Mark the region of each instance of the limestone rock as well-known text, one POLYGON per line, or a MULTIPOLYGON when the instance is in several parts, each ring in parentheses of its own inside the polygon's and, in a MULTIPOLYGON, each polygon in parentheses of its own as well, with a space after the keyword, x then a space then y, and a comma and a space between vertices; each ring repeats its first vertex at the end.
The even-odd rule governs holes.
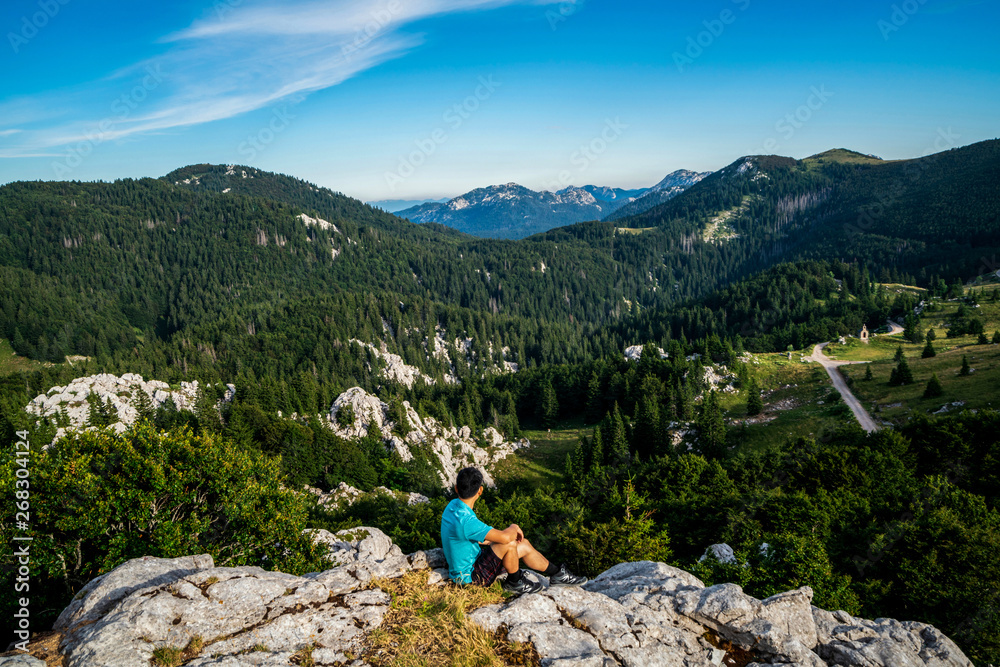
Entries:
POLYGON ((336 565, 346 567, 348 572, 361 581, 367 581, 373 578, 401 576, 411 569, 410 559, 379 529, 370 527, 360 527, 342 530, 335 533, 320 529, 307 530, 314 542, 327 545, 330 549, 327 560, 336 565))
POLYGON ((182 577, 191 575, 201 570, 214 568, 212 556, 205 554, 172 559, 146 557, 130 560, 111 571, 90 581, 59 616, 53 626, 56 631, 66 631, 82 623, 92 622, 98 619, 121 600, 140 588, 171 582, 182 577))
POLYGON ((737 561, 734 550, 728 544, 723 543, 710 545, 699 559, 699 562, 703 561, 708 558, 713 558, 720 563, 725 564, 736 564, 737 561))
POLYGON ((46 667, 46 663, 43 661, 26 654, 22 654, 18 655, 5 657, 0 657, 0 667, 46 667))
MULTIPOLYGON (((109 427, 121 433, 138 419, 137 403, 140 392, 144 393, 152 409, 159 408, 170 399, 179 410, 193 410, 200 390, 198 381, 181 382, 179 390, 173 391, 167 383, 156 380, 145 381, 140 374, 126 373, 119 377, 111 374, 101 374, 77 378, 64 387, 60 386, 51 387, 45 394, 38 395, 25 408, 28 413, 40 418, 55 418, 61 414, 69 420, 69 426, 58 428, 55 440, 61 438, 66 432, 85 430, 90 416, 90 406, 87 398, 92 396, 102 404, 109 401, 119 420, 109 427)), ((235 395, 235 386, 227 383, 224 396, 216 405, 220 408, 231 401, 235 395)))
MULTIPOLYGON (((644 346, 642 345, 633 345, 625 348, 624 353, 625 358, 630 361, 637 361, 641 359, 642 353, 644 346)), ((660 359, 667 359, 669 356, 662 348, 656 347, 660 359)))
MULTIPOLYGON (((253 567, 216 567, 208 555, 171 559, 146 558, 132 560, 90 582, 60 616, 56 628, 64 633, 60 647, 68 667, 147 665, 157 647, 184 647, 196 635, 205 641, 203 652, 184 664, 201 667, 286 666, 305 646, 312 646, 315 665, 363 664, 363 639, 381 624, 391 601, 386 593, 365 583, 376 577, 395 577, 412 570, 428 571, 428 585, 442 585, 447 573, 440 548, 403 555, 385 534, 375 528, 363 527, 334 533, 313 530, 313 538, 330 546, 334 568, 300 577, 253 567)), ((758 667, 826 667, 833 664, 866 667, 973 667, 954 643, 931 625, 887 619, 865 620, 811 606, 812 592, 807 586, 758 601, 733 583, 707 587, 693 575, 662 563, 645 561, 615 565, 582 587, 555 587, 471 611, 467 618, 490 632, 505 628, 509 640, 532 643, 545 666, 644 667, 708 667, 730 664, 723 639, 750 653, 758 667)), ((19 658, 0 658, 0 667, 31 667, 39 663, 19 658)))
MULTIPOLYGON (((209 555, 173 559, 143 558, 131 560, 89 583, 59 618, 55 628, 64 632, 60 648, 69 667, 91 666, 124 667, 150 663, 154 650, 160 647, 184 647, 196 636, 205 642, 201 655, 185 664, 206 666, 287 665, 296 652, 313 644, 317 664, 345 662, 347 653, 357 653, 363 636, 380 625, 390 603, 389 596, 379 589, 358 589, 373 576, 398 576, 410 569, 410 559, 380 531, 369 527, 324 536, 336 549, 337 560, 347 564, 302 577, 250 567, 215 567, 209 555)), ((428 555, 421 552, 424 564, 428 555)))
POLYGON ((383 486, 377 487, 370 492, 364 492, 349 485, 342 481, 338 486, 329 493, 325 493, 320 489, 308 486, 303 487, 305 491, 316 496, 319 505, 332 510, 345 508, 360 500, 378 495, 386 495, 396 499, 404 501, 410 506, 429 502, 429 498, 420 493, 410 492, 411 493, 393 491, 383 486))
POLYGON ((452 488, 460 468, 473 465, 483 470, 485 483, 492 487, 495 483, 489 473, 490 467, 519 449, 530 446, 528 439, 507 442, 492 426, 484 429, 478 442, 468 427, 445 426, 432 418, 422 419, 406 400, 402 404, 406 414, 406 424, 401 426, 406 433, 405 439, 391 433, 398 426, 389 419, 389 405, 358 387, 354 387, 339 395, 331 407, 327 420, 328 426, 338 435, 345 438, 359 438, 367 435, 370 424, 374 423, 383 435, 385 442, 397 452, 405 462, 413 459, 412 448, 419 448, 432 455, 437 462, 439 480, 444 488, 452 488), (354 417, 349 423, 341 424, 340 414, 345 410, 354 417))
POLYGON ((812 606, 812 613, 817 630, 819 646, 815 650, 828 664, 848 664, 869 667, 876 665, 891 665, 925 667, 972 667, 972 663, 951 640, 933 626, 917 622, 902 622, 892 619, 878 619, 874 621, 855 618, 842 611, 830 612, 812 606))

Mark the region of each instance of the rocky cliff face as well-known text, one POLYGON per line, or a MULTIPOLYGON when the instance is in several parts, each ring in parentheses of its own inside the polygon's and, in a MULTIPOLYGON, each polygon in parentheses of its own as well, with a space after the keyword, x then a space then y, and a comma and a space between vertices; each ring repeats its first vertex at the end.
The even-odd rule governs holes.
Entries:
MULTIPOLYGON (((314 538, 331 546, 332 569, 299 577, 254 567, 220 568, 206 555, 172 559, 145 558, 132 560, 89 583, 59 617, 54 628, 61 633, 60 650, 68 667, 130 667, 149 664, 155 649, 188 647, 200 637, 199 652, 183 663, 191 667, 285 666, 296 663, 296 654, 311 645, 314 664, 364 666, 365 636, 381 624, 390 604, 389 595, 370 584, 374 578, 395 578, 413 570, 429 570, 428 585, 440 585, 445 564, 440 550, 404 555, 384 534, 372 527, 337 532, 315 531, 314 538)), ((931 625, 887 619, 865 620, 811 606, 812 592, 807 586, 758 601, 731 583, 707 587, 691 574, 664 564, 649 561, 618 564, 581 588, 554 588, 473 611, 469 618, 488 630, 506 626, 509 640, 533 643, 545 667, 708 667, 726 665, 825 667, 829 665, 912 667, 973 667, 954 643, 931 625)), ((41 665, 45 663, 0 657, 0 667, 41 665)))
POLYGON ((390 419, 388 404, 357 386, 341 394, 333 403, 326 421, 332 430, 343 438, 365 437, 371 425, 375 424, 383 435, 388 446, 392 447, 405 462, 413 459, 412 448, 423 449, 437 461, 439 478, 443 487, 451 488, 460 469, 469 465, 477 466, 483 471, 486 484, 493 487, 494 482, 488 471, 493 465, 519 449, 530 446, 529 440, 506 441, 494 427, 488 427, 482 431, 479 441, 475 440, 469 427, 445 426, 432 418, 421 418, 406 400, 402 403, 405 413, 405 424, 398 424, 390 419))
MULTIPOLYGON (((476 438, 469 427, 444 426, 432 418, 422 417, 404 400, 405 424, 397 424, 389 418, 389 405, 357 386, 337 396, 326 416, 326 424, 339 436, 349 439, 364 437, 373 423, 381 430, 387 446, 396 451, 404 461, 413 460, 413 448, 424 450, 436 464, 441 485, 450 489, 460 468, 473 464, 481 469, 489 487, 495 484, 488 471, 496 463, 519 449, 530 446, 528 439, 508 441, 494 428, 488 427, 476 438), (342 419, 343 415, 354 415, 349 419, 342 419)), ((182 382, 179 390, 173 390, 163 381, 147 380, 136 374, 113 375, 101 374, 74 379, 66 386, 56 386, 33 399, 25 408, 28 413, 39 418, 66 419, 69 425, 57 429, 56 440, 69 431, 86 429, 90 415, 89 399, 95 398, 102 404, 109 401, 118 419, 109 427, 120 433, 137 420, 140 401, 150 409, 155 409, 172 400, 179 410, 193 410, 199 394, 198 382, 182 382)), ((218 407, 232 400, 236 388, 229 383, 218 407)))
MULTIPOLYGON (((172 400, 178 410, 193 410, 199 393, 199 381, 181 382, 179 390, 172 390, 166 382, 155 380, 145 381, 141 375, 126 373, 120 377, 110 374, 101 374, 76 378, 65 386, 55 386, 32 400, 25 408, 28 413, 38 417, 57 418, 61 415, 68 419, 69 425, 58 429, 55 440, 61 437, 69 430, 81 430, 86 428, 90 415, 89 400, 95 399, 103 404, 109 400, 118 420, 110 426, 118 432, 122 432, 138 418, 138 404, 141 399, 140 392, 145 396, 145 402, 150 409, 158 408, 172 400)), ((231 401, 235 393, 234 385, 228 384, 222 403, 231 401)))

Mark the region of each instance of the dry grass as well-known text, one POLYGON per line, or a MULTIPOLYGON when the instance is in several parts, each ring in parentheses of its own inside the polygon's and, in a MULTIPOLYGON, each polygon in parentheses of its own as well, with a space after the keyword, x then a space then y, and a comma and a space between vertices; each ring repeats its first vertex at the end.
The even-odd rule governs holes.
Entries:
MULTIPOLYGON (((62 667, 64 664, 64 659, 59 651, 59 644, 62 638, 62 633, 51 631, 37 633, 31 640, 28 645, 28 654, 44 662, 47 667, 62 667)), ((0 653, 0 658, 22 655, 21 651, 12 651, 0 653)))
POLYGON ((365 660, 377 667, 497 667, 509 665, 540 665, 539 656, 531 645, 508 642, 505 631, 489 633, 468 620, 467 613, 486 605, 503 602, 504 596, 498 583, 490 587, 448 585, 437 587, 427 586, 428 572, 411 572, 400 579, 373 581, 372 585, 392 595, 391 606, 380 628, 372 632, 366 640, 365 660))

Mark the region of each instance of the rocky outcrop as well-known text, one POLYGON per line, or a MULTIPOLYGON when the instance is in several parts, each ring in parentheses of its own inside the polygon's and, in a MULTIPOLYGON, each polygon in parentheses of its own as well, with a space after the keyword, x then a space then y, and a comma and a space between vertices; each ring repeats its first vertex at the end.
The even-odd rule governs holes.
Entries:
MULTIPOLYGON (((65 386, 56 386, 34 398, 25 408, 28 413, 37 417, 56 419, 64 415, 70 425, 57 429, 56 440, 68 431, 86 429, 90 416, 90 401, 95 399, 102 404, 109 401, 117 417, 117 421, 109 426, 120 433, 135 422, 139 413, 137 408, 140 401, 148 401, 148 407, 155 410, 172 400, 178 410, 193 410, 199 393, 199 381, 181 382, 179 390, 172 390, 167 383, 157 380, 145 381, 141 375, 126 373, 119 377, 111 374, 101 374, 77 378, 65 386)), ((235 393, 235 386, 229 383, 220 405, 231 401, 235 393)))
MULTIPOLYGON (((207 555, 173 559, 143 558, 131 560, 89 583, 59 617, 54 628, 61 633, 65 666, 129 667, 149 664, 155 650, 200 645, 200 651, 183 664, 199 667, 227 667, 301 664, 294 656, 311 645, 313 665, 364 665, 365 636, 380 625, 389 607, 389 596, 370 584, 374 578, 403 576, 408 571, 441 568, 446 564, 440 549, 404 555, 381 530, 365 527, 337 532, 313 531, 313 539, 330 546, 331 569, 299 577, 254 567, 218 568, 207 555)), ((973 667, 958 647, 937 629, 923 623, 856 619, 841 611, 829 612, 811 605, 812 590, 805 587, 758 601, 732 583, 707 587, 693 575, 662 563, 644 561, 615 565, 581 588, 552 588, 471 611, 469 619, 488 630, 506 628, 508 640, 532 643, 545 667, 711 667, 715 665, 748 664, 752 667, 854 665, 865 667, 973 667)), ((13 658, 0 658, 0 666, 31 665, 13 658)), ((431 571, 428 584, 441 581, 442 569, 431 571)))
POLYGON ((384 367, 379 370, 379 376, 387 380, 400 383, 411 389, 416 382, 421 381, 431 386, 436 383, 434 378, 423 373, 416 367, 406 364, 401 356, 387 351, 384 344, 379 348, 356 339, 351 339, 350 342, 367 349, 374 355, 385 363, 384 367))
POLYGON ((414 459, 412 448, 423 449, 438 465, 438 475, 443 487, 452 488, 459 469, 470 465, 477 466, 483 471, 486 484, 493 487, 494 481, 488 472, 491 466, 519 449, 530 446, 528 439, 505 441, 502 435, 492 427, 484 429, 479 440, 474 439, 470 427, 445 426, 432 418, 421 418, 406 400, 402 404, 405 414, 405 424, 399 425, 389 419, 389 405, 357 386, 344 392, 334 401, 327 418, 328 426, 343 438, 357 438, 367 436, 371 423, 377 426, 388 446, 395 450, 404 462, 414 459))
POLYGON ((376 487, 370 492, 365 492, 342 482, 328 494, 320 489, 308 486, 304 487, 304 490, 316 496, 319 505, 328 509, 343 509, 362 499, 383 495, 389 496, 396 500, 404 502, 408 505, 414 505, 429 502, 428 497, 416 492, 409 492, 393 491, 383 486, 376 487))
POLYGON ((509 640, 533 642, 545 665, 588 665, 638 667, 708 667, 730 663, 729 658, 751 659, 750 665, 798 665, 808 667, 843 665, 907 667, 973 667, 959 648, 941 632, 926 624, 882 619, 873 622, 853 618, 841 611, 831 613, 811 605, 812 591, 808 586, 760 600, 745 594, 738 585, 724 584, 708 587, 691 574, 658 562, 620 563, 581 588, 554 588, 474 611, 469 617, 487 630, 506 626, 509 640))
MULTIPOLYGON (((643 345, 633 345, 625 348, 624 353, 625 358, 630 361, 637 361, 641 359, 642 354, 644 347, 643 345)), ((661 348, 657 347, 656 350, 658 351, 660 359, 666 359, 670 356, 661 348)))
MULTIPOLYGON (((381 531, 370 527, 332 533, 317 530, 314 538, 331 546, 332 569, 299 577, 254 567, 216 567, 208 554, 174 559, 136 558, 89 582, 59 617, 53 629, 63 634, 60 646, 67 667, 132 667, 151 664, 155 650, 199 646, 197 652, 183 663, 192 667, 288 666, 298 653, 310 647, 315 665, 365 664, 349 656, 360 651, 363 636, 380 625, 390 602, 388 594, 367 584, 375 577, 398 577, 411 570, 438 567, 444 563, 439 549, 404 556, 381 531)), ((0 666, 31 665, 16 658, 0 658, 0 666)))

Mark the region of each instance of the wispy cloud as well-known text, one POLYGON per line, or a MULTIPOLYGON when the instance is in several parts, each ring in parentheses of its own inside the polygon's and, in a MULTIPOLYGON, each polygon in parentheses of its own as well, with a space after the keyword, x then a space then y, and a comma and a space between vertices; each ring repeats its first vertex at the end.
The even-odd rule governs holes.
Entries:
MULTIPOLYGON (((402 32, 409 23, 443 14, 518 4, 551 4, 555 0, 347 0, 335 3, 311 1, 285 4, 279 7, 244 2, 232 7, 224 2, 186 28, 163 37, 167 50, 163 55, 129 65, 69 96, 87 103, 69 104, 64 90, 16 102, 16 106, 57 107, 69 111, 66 118, 37 123, 35 127, 0 132, 0 157, 33 157, 77 142, 118 140, 135 134, 159 132, 220 120, 293 99, 336 85, 389 60, 403 55, 423 42, 421 35, 402 32), (83 118, 73 108, 89 108, 92 112, 83 118)), ((0 118, 14 105, 12 101, 0 104, 0 118)))

